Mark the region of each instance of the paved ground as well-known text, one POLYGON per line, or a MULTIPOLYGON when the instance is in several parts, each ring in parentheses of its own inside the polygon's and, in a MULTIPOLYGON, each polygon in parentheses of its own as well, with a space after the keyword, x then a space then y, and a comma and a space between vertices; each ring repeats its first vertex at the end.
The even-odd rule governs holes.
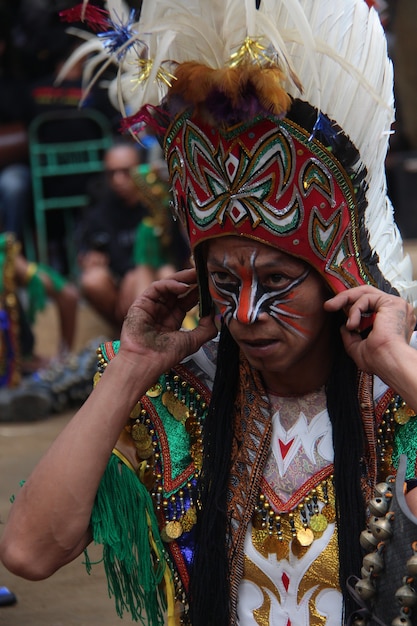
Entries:
MULTIPOLYGON (((0 565, 0 585, 7 585, 17 594, 18 602, 15 606, 0 608, 0 626, 116 626, 120 623, 133 623, 128 619, 120 620, 116 615, 108 595, 102 567, 98 564, 91 576, 86 575, 81 558, 67 566, 46 581, 36 582, 28 582, 13 576, 0 565)), ((0 522, 6 519, 10 505, 9 496, 18 489, 19 481, 27 476, 45 450, 71 417, 73 412, 66 412, 32 424, 0 424, 0 522)), ((52 353, 57 340, 57 326, 54 308, 50 305, 45 313, 39 317, 36 328, 37 340, 43 345, 48 345, 52 353)), ((87 307, 83 306, 81 311, 80 324, 77 340, 78 347, 82 347, 86 341, 109 331, 87 307)), ((406 248, 410 251, 417 277, 417 242, 407 242, 406 248)), ((92 552, 93 557, 99 554, 92 552)))

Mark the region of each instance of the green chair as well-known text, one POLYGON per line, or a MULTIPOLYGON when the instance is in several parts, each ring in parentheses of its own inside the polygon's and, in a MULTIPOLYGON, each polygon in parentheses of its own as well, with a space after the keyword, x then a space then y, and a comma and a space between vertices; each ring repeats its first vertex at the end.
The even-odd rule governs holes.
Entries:
POLYGON ((93 109, 76 110, 42 113, 33 120, 29 128, 29 151, 32 180, 36 253, 38 262, 49 264, 47 212, 53 210, 64 210, 63 218, 69 274, 76 278, 77 272, 74 210, 87 206, 89 199, 86 186, 90 176, 103 172, 103 154, 112 144, 113 136, 110 122, 104 115, 93 109))

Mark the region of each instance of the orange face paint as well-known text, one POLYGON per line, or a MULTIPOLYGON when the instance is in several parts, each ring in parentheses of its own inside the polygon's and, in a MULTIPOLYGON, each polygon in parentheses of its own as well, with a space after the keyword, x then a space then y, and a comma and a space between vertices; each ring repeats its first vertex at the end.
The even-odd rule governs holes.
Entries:
POLYGON ((298 321, 303 315, 292 309, 291 304, 294 290, 306 279, 310 271, 307 267, 298 277, 281 276, 277 273, 273 275, 278 277, 277 286, 273 288, 268 280, 264 283, 258 272, 256 265, 256 251, 250 255, 249 263, 231 264, 226 253, 223 257, 222 270, 209 272, 210 279, 209 283, 211 295, 227 325, 233 318, 243 324, 254 324, 261 313, 266 313, 272 317, 279 323, 290 329, 297 334, 303 334, 302 326, 298 321))

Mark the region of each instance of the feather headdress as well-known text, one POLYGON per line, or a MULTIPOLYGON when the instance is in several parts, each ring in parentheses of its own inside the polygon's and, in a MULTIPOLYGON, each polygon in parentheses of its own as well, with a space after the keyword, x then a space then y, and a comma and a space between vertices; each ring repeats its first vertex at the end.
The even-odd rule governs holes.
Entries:
MULTIPOLYGON (((110 97, 126 119, 125 127, 133 133, 143 120, 152 117, 159 130, 165 130, 158 116, 148 114, 152 107, 158 107, 167 95, 171 101, 171 112, 176 114, 186 107, 193 107, 204 118, 217 124, 222 117, 227 124, 253 117, 257 114, 285 116, 292 100, 299 99, 308 103, 317 110, 317 119, 312 134, 330 120, 348 137, 359 153, 356 169, 366 172, 364 188, 366 203, 363 219, 371 251, 376 253, 381 273, 404 297, 417 302, 417 290, 411 279, 411 261, 403 254, 402 241, 393 218, 393 210, 386 193, 385 160, 394 114, 392 65, 387 55, 386 41, 377 12, 369 7, 364 0, 333 0, 330 11, 327 3, 304 0, 219 0, 143 0, 140 19, 120 0, 107 0, 107 28, 103 28, 103 13, 97 17, 103 30, 85 42, 63 70, 82 55, 90 55, 85 67, 87 91, 109 65, 114 64, 116 75, 109 88, 110 97), (227 108, 218 104, 218 94, 227 99, 227 108)), ((84 0, 80 16, 85 15, 88 2, 84 0)), ((330 132, 327 144, 333 142, 330 132)))

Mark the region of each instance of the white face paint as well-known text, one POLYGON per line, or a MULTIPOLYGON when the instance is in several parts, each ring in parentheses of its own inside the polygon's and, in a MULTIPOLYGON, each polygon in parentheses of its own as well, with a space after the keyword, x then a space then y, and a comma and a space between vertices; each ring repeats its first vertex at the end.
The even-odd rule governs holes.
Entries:
POLYGON ((282 382, 284 378, 291 379, 291 386, 297 388, 301 382, 309 389, 320 385, 326 381, 332 358, 332 326, 329 322, 330 316, 324 311, 323 304, 329 294, 323 279, 303 261, 262 243, 245 238, 232 236, 210 240, 207 245, 207 269, 211 296, 235 340, 253 367, 261 371, 265 381, 271 379, 271 388, 277 389, 277 381, 282 382))
POLYGON ((297 321, 303 316, 298 312, 292 309, 291 304, 294 290, 306 279, 310 271, 309 267, 303 268, 301 263, 297 261, 295 267, 291 269, 291 274, 300 274, 294 277, 276 272, 267 275, 263 278, 257 270, 257 263, 258 252, 253 250, 248 259, 248 263, 238 265, 235 270, 233 261, 228 252, 224 253, 222 261, 223 271, 209 272, 211 296, 217 305, 226 323, 229 324, 232 318, 247 324, 253 324, 264 311, 279 323, 293 332, 302 334, 302 330, 297 321))

